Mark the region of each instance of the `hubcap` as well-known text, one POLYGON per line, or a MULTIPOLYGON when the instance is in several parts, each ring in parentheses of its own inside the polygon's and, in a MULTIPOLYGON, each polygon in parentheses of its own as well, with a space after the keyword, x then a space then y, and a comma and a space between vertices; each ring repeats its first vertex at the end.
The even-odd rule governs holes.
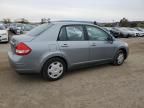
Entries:
POLYGON ((57 61, 58 62, 54 62, 50 64, 47 71, 49 76, 52 78, 57 78, 62 75, 63 71, 63 64, 57 61))
POLYGON ((118 64, 122 64, 124 60, 124 54, 122 53, 121 52, 117 58, 118 64))

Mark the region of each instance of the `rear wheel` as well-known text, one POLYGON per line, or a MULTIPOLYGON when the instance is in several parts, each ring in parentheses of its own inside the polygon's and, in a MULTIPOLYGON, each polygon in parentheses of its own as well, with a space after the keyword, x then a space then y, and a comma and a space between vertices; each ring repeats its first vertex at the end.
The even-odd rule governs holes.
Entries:
POLYGON ((42 73, 42 75, 44 79, 52 81, 57 80, 63 77, 64 74, 66 70, 66 66, 65 62, 61 59, 57 58, 53 58, 49 60, 48 60, 44 66, 42 73))
POLYGON ((116 54, 116 55, 113 62, 114 65, 122 65, 125 59, 125 55, 123 51, 121 50, 119 50, 116 54))

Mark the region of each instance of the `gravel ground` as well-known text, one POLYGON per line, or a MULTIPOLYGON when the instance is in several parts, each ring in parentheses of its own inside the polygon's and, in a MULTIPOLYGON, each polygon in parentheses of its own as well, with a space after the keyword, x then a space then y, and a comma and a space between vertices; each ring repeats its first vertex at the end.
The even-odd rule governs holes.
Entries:
POLYGON ((23 75, 21 76, 15 73, 10 67, 8 63, 7 54, 8 44, 0 44, 0 108, 144 108, 144 38, 135 38, 131 39, 122 39, 129 43, 130 50, 130 54, 126 62, 121 66, 103 65, 90 68, 77 70, 67 73, 63 79, 53 82, 49 82, 45 81, 38 75, 23 75))

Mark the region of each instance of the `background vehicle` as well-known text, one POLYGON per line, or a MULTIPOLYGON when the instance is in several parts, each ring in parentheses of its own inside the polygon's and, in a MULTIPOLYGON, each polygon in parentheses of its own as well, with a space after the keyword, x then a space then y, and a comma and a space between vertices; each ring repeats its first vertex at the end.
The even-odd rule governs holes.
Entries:
POLYGON ((102 27, 103 29, 110 33, 110 31, 113 29, 110 27, 102 27))
POLYGON ((140 36, 140 37, 144 37, 144 29, 140 28, 135 28, 138 32, 139 30, 140 36))
POLYGON ((4 25, 0 25, 0 42, 8 42, 9 41, 8 32, 4 25))
POLYGON ((142 36, 141 35, 141 33, 143 33, 134 28, 126 28, 132 32, 130 33, 134 33, 136 37, 142 36))
POLYGON ((19 35, 23 33, 23 26, 19 24, 14 24, 16 23, 12 24, 11 24, 9 28, 9 31, 17 35, 19 35))
POLYGON ((143 28, 137 27, 139 28, 134 28, 140 31, 144 32, 144 28, 143 28))
POLYGON ((116 27, 104 27, 102 28, 111 34, 116 38, 119 38, 120 36, 120 32, 117 28, 116 30, 116 27))
POLYGON ((37 27, 23 36, 13 36, 10 42, 11 46, 11 50, 8 53, 10 62, 14 68, 18 73, 26 73, 28 72, 41 73, 44 78, 50 80, 56 80, 62 77, 67 70, 71 68, 73 68, 77 66, 85 66, 89 64, 93 64, 93 65, 101 63, 112 63, 116 65, 122 65, 125 59, 127 58, 128 54, 128 44, 122 41, 116 39, 111 35, 99 27, 91 24, 75 22, 54 22, 47 24, 47 23, 37 27))
POLYGON ((136 32, 133 31, 126 27, 120 27, 118 28, 117 28, 120 32, 121 37, 125 38, 132 37, 136 37, 137 36, 136 32))
POLYGON ((117 28, 119 27, 113 27, 110 31, 112 35, 113 33, 114 37, 119 38, 124 37, 121 35, 121 31, 117 28))
POLYGON ((28 24, 24 24, 23 27, 23 33, 26 33, 36 27, 35 26, 35 25, 28 24))

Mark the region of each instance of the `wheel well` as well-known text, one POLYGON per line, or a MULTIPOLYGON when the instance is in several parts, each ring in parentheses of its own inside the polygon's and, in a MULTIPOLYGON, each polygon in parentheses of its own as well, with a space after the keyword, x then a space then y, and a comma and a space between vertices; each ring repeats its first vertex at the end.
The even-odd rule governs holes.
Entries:
POLYGON ((124 52, 125 60, 127 57, 127 52, 125 48, 121 48, 118 50, 122 50, 124 52))
POLYGON ((42 67, 41 72, 42 72, 44 67, 48 60, 49 62, 49 60, 54 58, 58 58, 62 60, 63 60, 66 65, 66 71, 68 68, 68 64, 66 60, 62 57, 57 56, 53 56, 55 57, 52 57, 45 61, 45 62, 42 67))

